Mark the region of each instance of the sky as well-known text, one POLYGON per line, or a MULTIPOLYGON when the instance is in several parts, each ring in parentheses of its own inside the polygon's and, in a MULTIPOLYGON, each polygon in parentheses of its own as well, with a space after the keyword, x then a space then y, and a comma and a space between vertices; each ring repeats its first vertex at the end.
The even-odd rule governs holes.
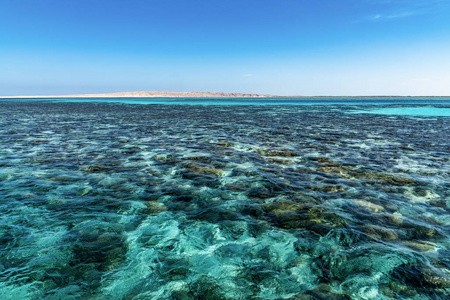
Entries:
POLYGON ((338 95, 345 96, 368 95, 450 95, 450 0, 190 0, 77 0, 72 1, 50 0, 0 0, 0 96, 31 95, 51 95, 140 91, 204 91, 316 96, 338 95))

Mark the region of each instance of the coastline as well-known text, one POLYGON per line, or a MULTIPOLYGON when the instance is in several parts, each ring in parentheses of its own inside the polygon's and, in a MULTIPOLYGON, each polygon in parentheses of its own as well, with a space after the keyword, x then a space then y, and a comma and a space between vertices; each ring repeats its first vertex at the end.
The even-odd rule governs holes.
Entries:
POLYGON ((152 92, 143 92, 126 92, 112 93, 90 94, 59 95, 48 95, 40 96, 42 95, 22 96, 0 96, 0 99, 10 98, 13 99, 34 98, 38 99, 39 98, 219 98, 264 98, 281 97, 279 96, 262 94, 240 93, 205 92, 152 92))
POLYGON ((448 98, 449 96, 433 96, 427 95, 413 96, 409 95, 405 96, 393 95, 346 96, 340 96, 336 95, 330 96, 323 96, 321 95, 317 96, 291 95, 287 96, 263 94, 241 93, 206 92, 122 92, 118 93, 87 94, 59 95, 36 95, 4 96, 0 96, 0 99, 34 99, 57 98, 412 98, 416 97, 439 98, 448 98))

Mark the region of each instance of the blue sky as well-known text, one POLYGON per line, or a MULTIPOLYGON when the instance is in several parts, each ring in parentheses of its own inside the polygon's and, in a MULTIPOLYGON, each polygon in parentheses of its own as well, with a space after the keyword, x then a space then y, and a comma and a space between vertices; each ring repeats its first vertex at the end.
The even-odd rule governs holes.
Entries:
POLYGON ((283 95, 450 95, 450 0, 292 0, 229 1, 133 0, 122 1, 90 0, 64 1, 58 0, 0 0, 0 95, 35 95, 140 91, 206 91, 263 93, 283 95))

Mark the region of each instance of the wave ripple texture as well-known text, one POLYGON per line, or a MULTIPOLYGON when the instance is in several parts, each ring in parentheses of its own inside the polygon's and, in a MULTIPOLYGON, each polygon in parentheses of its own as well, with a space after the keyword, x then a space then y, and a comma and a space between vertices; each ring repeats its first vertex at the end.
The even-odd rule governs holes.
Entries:
POLYGON ((229 106, 139 105, 88 103, 0 102, 0 299, 448 299, 450 295, 450 117, 387 116, 351 113, 366 108, 357 105, 295 106, 229 106))

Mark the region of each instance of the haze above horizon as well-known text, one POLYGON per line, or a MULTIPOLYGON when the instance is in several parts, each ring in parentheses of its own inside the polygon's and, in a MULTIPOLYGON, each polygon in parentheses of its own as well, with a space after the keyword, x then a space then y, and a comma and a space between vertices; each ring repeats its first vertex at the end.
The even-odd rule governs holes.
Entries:
POLYGON ((108 93, 134 91, 201 91, 313 96, 394 95, 420 95, 441 96, 450 95, 450 0, 341 0, 310 1, 305 0, 217 1, 184 1, 178 0, 156 1, 127 1, 85 0, 71 1, 39 0, 5 0, 0 2, 0 96, 108 93))

